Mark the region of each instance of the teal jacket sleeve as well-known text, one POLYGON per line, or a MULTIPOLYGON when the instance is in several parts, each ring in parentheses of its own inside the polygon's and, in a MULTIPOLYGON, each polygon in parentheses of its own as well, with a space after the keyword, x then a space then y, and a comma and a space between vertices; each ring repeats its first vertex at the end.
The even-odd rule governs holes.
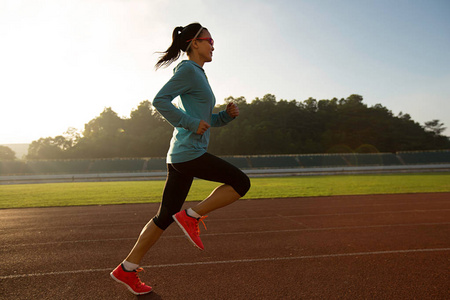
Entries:
POLYGON ((193 86, 194 72, 193 66, 189 64, 183 64, 176 70, 173 76, 162 88, 155 97, 152 103, 159 113, 174 127, 181 127, 192 132, 196 132, 200 123, 200 119, 195 118, 188 115, 176 107, 172 103, 173 99, 178 96, 184 94, 189 93, 193 86))
POLYGON ((214 127, 218 127, 223 126, 227 124, 233 120, 235 118, 233 118, 225 111, 221 111, 217 114, 212 114, 211 126, 214 127))

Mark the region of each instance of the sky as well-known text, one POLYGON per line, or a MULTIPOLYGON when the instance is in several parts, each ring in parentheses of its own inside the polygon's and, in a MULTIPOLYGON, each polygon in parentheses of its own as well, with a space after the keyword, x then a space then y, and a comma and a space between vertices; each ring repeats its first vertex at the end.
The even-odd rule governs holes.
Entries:
POLYGON ((401 112, 410 114, 413 120, 422 124, 438 118, 448 128, 443 134, 450 135, 450 0, 308 0, 188 0, 0 0, 0 144, 29 143, 40 138, 61 135, 71 127, 82 131, 85 124, 99 115, 108 106, 122 117, 127 117, 143 100, 152 100, 161 87, 170 79, 175 63, 167 68, 155 71, 154 66, 159 57, 158 51, 164 51, 170 46, 173 28, 199 22, 209 30, 215 41, 214 61, 204 67, 219 105, 226 98, 244 96, 248 102, 270 93, 278 99, 303 101, 311 97, 317 99, 346 98, 352 94, 361 94, 368 107, 379 103, 397 115, 401 112))

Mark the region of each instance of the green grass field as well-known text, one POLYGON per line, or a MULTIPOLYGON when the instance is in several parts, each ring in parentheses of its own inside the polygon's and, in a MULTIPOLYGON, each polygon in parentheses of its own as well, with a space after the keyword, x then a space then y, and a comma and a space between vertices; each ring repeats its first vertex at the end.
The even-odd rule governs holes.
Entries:
MULTIPOLYGON (((252 178, 252 188, 244 198, 250 199, 267 198, 300 197, 343 195, 378 194, 441 192, 450 192, 450 173, 431 173, 429 174, 400 174, 378 175, 353 175, 293 177, 273 178, 252 178)), ((164 186, 164 181, 136 181, 132 182, 108 182, 74 183, 34 184, 20 185, 0 185, 0 208, 46 207, 53 206, 102 205, 116 204, 159 202, 164 186)), ((217 183, 195 180, 187 200, 191 201, 202 200, 216 187, 217 183)))

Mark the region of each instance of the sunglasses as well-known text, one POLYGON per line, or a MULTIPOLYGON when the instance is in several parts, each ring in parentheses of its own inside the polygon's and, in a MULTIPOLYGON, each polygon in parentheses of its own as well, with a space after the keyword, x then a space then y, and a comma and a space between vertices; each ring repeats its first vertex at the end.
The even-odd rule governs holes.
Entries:
POLYGON ((211 46, 214 46, 214 40, 211 38, 194 38, 196 39, 191 39, 186 41, 186 42, 190 42, 194 40, 204 40, 208 41, 211 46))

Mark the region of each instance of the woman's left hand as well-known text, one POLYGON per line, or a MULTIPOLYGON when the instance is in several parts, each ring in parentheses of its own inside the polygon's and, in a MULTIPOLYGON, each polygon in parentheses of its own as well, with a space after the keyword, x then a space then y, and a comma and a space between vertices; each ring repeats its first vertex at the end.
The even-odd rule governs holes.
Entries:
POLYGON ((231 102, 227 104, 226 111, 230 117, 234 118, 238 116, 239 116, 239 109, 237 105, 235 103, 231 102))

